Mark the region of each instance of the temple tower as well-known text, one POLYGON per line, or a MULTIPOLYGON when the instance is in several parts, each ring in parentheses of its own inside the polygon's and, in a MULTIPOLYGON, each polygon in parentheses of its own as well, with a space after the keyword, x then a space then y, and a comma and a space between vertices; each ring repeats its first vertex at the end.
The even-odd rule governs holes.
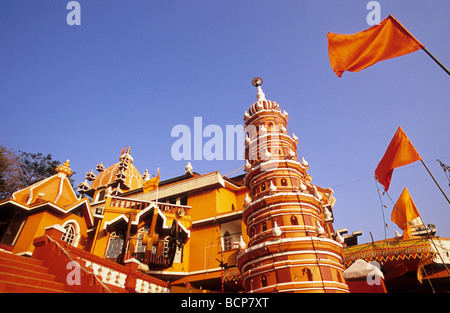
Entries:
POLYGON ((244 115, 245 147, 245 182, 250 194, 246 196, 243 214, 243 220, 246 225, 249 238, 248 247, 243 246, 238 256, 238 266, 241 272, 246 292, 348 292, 348 288, 342 275, 344 269, 342 264, 343 260, 342 236, 333 229, 333 207, 335 200, 331 189, 326 189, 313 185, 307 171, 310 167, 303 157, 299 162, 297 149, 298 139, 295 134, 289 135, 287 131, 288 113, 280 110, 278 103, 266 99, 261 87, 262 79, 256 78, 251 82, 257 89, 257 100, 244 115))

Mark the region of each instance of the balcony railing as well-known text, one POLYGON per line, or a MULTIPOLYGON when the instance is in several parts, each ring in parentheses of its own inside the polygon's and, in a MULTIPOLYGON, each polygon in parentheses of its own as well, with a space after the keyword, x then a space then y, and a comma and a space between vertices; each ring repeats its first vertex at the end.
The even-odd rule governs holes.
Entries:
POLYGON ((163 202, 149 201, 141 200, 130 198, 126 198, 114 196, 111 196, 110 205, 112 207, 128 209, 142 210, 146 208, 152 204, 155 204, 161 211, 165 212, 169 211, 174 213, 180 210, 184 210, 185 212, 191 208, 191 206, 172 204, 163 202))
POLYGON ((164 253, 165 245, 165 241, 163 240, 158 240, 153 254, 152 251, 148 250, 144 252, 138 252, 132 253, 132 257, 136 259, 142 263, 144 263, 150 266, 163 267, 167 265, 166 257, 164 253))
POLYGON ((222 243, 223 251, 234 250, 232 249, 237 249, 239 248, 239 244, 242 233, 238 232, 240 233, 237 233, 221 236, 222 239, 222 243))

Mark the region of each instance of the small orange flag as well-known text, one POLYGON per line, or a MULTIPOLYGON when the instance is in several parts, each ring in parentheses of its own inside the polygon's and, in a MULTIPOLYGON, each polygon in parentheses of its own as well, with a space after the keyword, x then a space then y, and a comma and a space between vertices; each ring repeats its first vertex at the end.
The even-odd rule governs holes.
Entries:
POLYGON ((411 229, 408 223, 416 218, 420 216, 420 215, 407 189, 405 187, 402 193, 397 201, 391 214, 391 220, 400 227, 403 231, 403 239, 410 239, 411 229))
POLYGON ((158 167, 158 172, 156 177, 150 179, 144 182, 143 191, 145 193, 149 192, 158 188, 160 179, 159 169, 158 167))
POLYGON ((375 177, 384 187, 386 192, 389 188, 392 175, 394 169, 414 162, 422 159, 406 135, 400 126, 391 141, 383 157, 379 163, 375 171, 375 177))
POLYGON ((340 77, 344 71, 356 72, 366 68, 380 61, 400 56, 414 52, 424 47, 401 23, 390 15, 380 23, 366 30, 350 35, 346 35, 331 33, 327 33, 328 43, 328 49, 331 66, 335 73, 340 77))

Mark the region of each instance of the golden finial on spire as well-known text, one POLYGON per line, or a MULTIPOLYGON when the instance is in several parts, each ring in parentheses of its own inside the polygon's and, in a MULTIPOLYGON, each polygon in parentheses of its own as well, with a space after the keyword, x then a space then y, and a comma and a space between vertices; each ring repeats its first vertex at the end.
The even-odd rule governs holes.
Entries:
POLYGON ((64 175, 68 177, 70 177, 73 173, 73 172, 70 168, 70 161, 68 158, 64 163, 56 167, 55 170, 59 175, 64 175))

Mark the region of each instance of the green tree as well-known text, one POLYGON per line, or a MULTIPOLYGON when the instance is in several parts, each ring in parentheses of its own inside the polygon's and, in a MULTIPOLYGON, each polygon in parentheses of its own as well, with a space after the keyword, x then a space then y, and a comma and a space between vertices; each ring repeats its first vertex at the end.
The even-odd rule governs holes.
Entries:
MULTIPOLYGON (((0 200, 9 198, 16 191, 22 189, 46 178, 56 174, 55 168, 62 163, 57 160, 53 160, 51 154, 44 155, 41 153, 29 153, 21 151, 15 153, 0 145, 0 200)), ((73 187, 73 180, 69 179, 72 185, 73 187)))
POLYGON ((61 164, 58 160, 53 160, 51 154, 44 155, 41 153, 30 153, 19 151, 19 160, 21 173, 20 174, 20 178, 23 188, 31 185, 46 178, 56 174, 55 168, 61 164))

